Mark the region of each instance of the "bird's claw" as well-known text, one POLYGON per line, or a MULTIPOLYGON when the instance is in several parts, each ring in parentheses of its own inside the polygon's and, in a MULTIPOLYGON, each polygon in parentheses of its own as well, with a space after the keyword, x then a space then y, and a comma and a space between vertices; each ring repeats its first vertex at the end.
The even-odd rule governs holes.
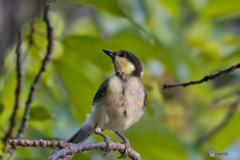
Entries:
POLYGON ((103 155, 104 156, 108 153, 110 152, 112 147, 111 146, 111 142, 108 136, 105 135, 100 132, 95 132, 95 134, 97 134, 104 138, 104 142, 105 141, 107 145, 106 144, 106 149, 105 150, 101 150, 105 152, 103 155))
POLYGON ((111 146, 111 142, 108 136, 105 136, 104 139, 105 142, 107 143, 106 148, 106 149, 102 151, 106 152, 102 155, 104 156, 108 153, 110 152, 112 147, 111 146))
POLYGON ((119 159, 124 158, 127 158, 125 157, 129 155, 128 154, 131 148, 130 149, 130 144, 128 139, 123 136, 120 132, 116 131, 113 131, 120 137, 121 137, 122 140, 124 140, 123 144, 125 144, 125 149, 123 153, 122 152, 120 157, 116 157, 119 159))
POLYGON ((126 139, 124 139, 123 145, 124 143, 126 147, 124 151, 125 152, 122 152, 120 157, 117 157, 118 159, 125 158, 127 157, 130 150, 130 144, 128 140, 126 139))

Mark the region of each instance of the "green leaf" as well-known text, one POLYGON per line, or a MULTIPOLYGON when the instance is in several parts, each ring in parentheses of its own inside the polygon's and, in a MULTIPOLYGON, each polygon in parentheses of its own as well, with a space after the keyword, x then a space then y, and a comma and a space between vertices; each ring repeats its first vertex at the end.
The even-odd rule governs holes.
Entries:
POLYGON ((4 152, 1 150, 0 151, 0 158, 1 156, 4 157, 6 159, 8 159, 4 152))
POLYGON ((81 18, 77 20, 72 23, 68 24, 68 30, 64 32, 67 35, 87 35, 93 37, 99 37, 99 30, 95 20, 91 17, 87 18, 89 17, 85 17, 81 18))
POLYGON ((217 147, 219 151, 224 151, 227 146, 233 142, 240 136, 240 132, 235 132, 240 129, 240 127, 239 125, 235 125, 240 121, 240 112, 237 112, 236 114, 232 116, 228 123, 219 131, 213 136, 211 140, 212 144, 217 147), (225 137, 223 142, 222 137, 225 137), (233 132, 228 132, 231 131, 233 132))
POLYGON ((201 17, 205 19, 212 18, 220 16, 224 16, 235 12, 240 10, 240 1, 236 0, 210 0, 205 9, 203 9, 201 14, 200 15, 201 17))
POLYGON ((96 0, 75 0, 81 3, 85 3, 92 6, 96 7, 98 9, 109 12, 110 13, 120 16, 124 16, 125 18, 125 16, 123 12, 119 6, 118 1, 119 0, 110 0, 112 1, 106 0, 100 0, 102 1, 96 0))
POLYGON ((2 104, 0 104, 0 115, 2 113, 4 109, 4 105, 2 104))
POLYGON ((58 41, 54 41, 54 49, 52 55, 52 59, 57 59, 62 56, 63 52, 64 49, 62 48, 64 48, 62 44, 63 43, 61 43, 58 41))
POLYGON ((178 1, 176 0, 160 0, 169 10, 171 12, 172 16, 178 18, 180 14, 179 15, 179 10, 178 1))
MULTIPOLYGON (((67 93, 71 101, 73 114, 75 114, 78 119, 82 122, 85 120, 85 115, 90 112, 90 106, 92 105, 92 101, 94 96, 94 94, 100 85, 104 80, 101 72, 97 67, 81 58, 78 52, 72 52, 71 50, 67 49, 66 50, 62 57, 55 61, 54 60, 54 65, 57 72, 63 83, 67 93)), ((92 53, 90 49, 88 53, 89 53, 93 55, 93 56, 98 54, 96 54, 92 53)))
POLYGON ((51 116, 48 111, 44 106, 33 106, 30 112, 30 116, 31 120, 45 120, 49 118, 51 118, 51 116))
POLYGON ((140 153, 142 158, 155 159, 158 157, 157 159, 177 160, 186 160, 187 158, 187 153, 186 149, 181 141, 175 135, 165 128, 156 123, 156 121, 151 120, 145 116, 143 116, 139 121, 139 122, 130 127, 126 132, 127 132, 126 136, 130 142, 131 143, 131 147, 133 148, 140 153))
MULTIPOLYGON (((7 125, 5 124, 9 122, 9 118, 11 116, 13 109, 15 98, 15 94, 14 94, 16 87, 16 83, 14 74, 13 74, 15 70, 11 67, 12 68, 9 68, 8 72, 9 73, 4 76, 4 91, 1 96, 1 103, 4 107, 4 110, 2 110, 2 113, 0 117, 0 127, 3 127, 7 125)), ((12 64, 14 64, 13 62, 12 64)))
MULTIPOLYGON (((51 20, 54 30, 54 35, 57 37, 61 36, 64 29, 64 20, 61 15, 56 12, 52 12, 51 10, 50 14, 51 20)), ((46 31, 46 28, 45 29, 46 31)))
POLYGON ((98 38, 94 38, 85 36, 69 36, 64 39, 63 43, 66 47, 69 50, 80 56, 81 58, 85 59, 90 62, 96 65, 100 68, 105 71, 110 71, 110 68, 112 68, 112 63, 110 59, 102 51, 102 49, 110 49, 110 50, 115 48, 116 49, 117 47, 107 42, 105 42, 98 38))

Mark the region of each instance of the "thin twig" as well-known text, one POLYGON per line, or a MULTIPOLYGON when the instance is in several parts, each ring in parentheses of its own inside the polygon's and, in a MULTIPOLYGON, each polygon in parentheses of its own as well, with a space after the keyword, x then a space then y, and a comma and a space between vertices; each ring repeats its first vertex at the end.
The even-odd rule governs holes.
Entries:
MULTIPOLYGON (((240 90, 236 90, 234 91, 233 91, 229 93, 223 95, 223 96, 216 98, 212 100, 212 108, 219 108, 215 106, 217 105, 217 104, 224 99, 228 98, 233 96, 240 95, 240 90)), ((225 106, 227 105, 223 105, 221 106, 225 106)))
POLYGON ((47 28, 47 37, 48 41, 47 52, 45 58, 43 59, 41 68, 34 80, 34 81, 31 86, 30 91, 26 105, 24 115, 22 120, 21 125, 15 138, 21 138, 23 133, 27 126, 27 122, 30 117, 29 116, 31 105, 34 98, 34 95, 42 76, 43 72, 46 71, 48 64, 50 60, 53 49, 53 28, 50 21, 48 13, 49 9, 49 5, 47 4, 44 8, 44 21, 46 22, 47 28))
MULTIPOLYGON (((107 146, 107 143, 103 141, 90 143, 82 143, 74 144, 61 141, 57 141, 51 140, 53 141, 36 140, 30 141, 32 140, 13 139, 15 140, 9 140, 9 144, 13 146, 14 147, 20 146, 25 147, 40 147, 40 146, 44 148, 47 147, 55 148, 58 147, 63 149, 55 150, 52 154, 48 159, 49 160, 56 160, 59 158, 63 158, 67 156, 68 155, 74 155, 74 154, 82 152, 87 151, 94 149, 98 149, 105 150, 107 146)), ((121 153, 123 153, 124 152, 126 147, 125 144, 118 142, 111 142, 111 150, 118 151, 121 153)), ((131 148, 130 148, 127 156, 134 160, 141 160, 140 154, 131 148)))
MULTIPOLYGON (((48 42, 46 55, 42 62, 42 65, 40 70, 34 80, 30 88, 30 90, 27 101, 26 102, 25 110, 17 135, 16 134, 15 138, 21 138, 23 134, 23 133, 27 126, 27 122, 30 117, 29 116, 30 111, 32 102, 33 102, 35 92, 41 79, 43 72, 46 71, 49 61, 50 61, 52 52, 53 52, 54 42, 53 28, 49 18, 49 5, 46 1, 46 3, 44 6, 44 18, 43 18, 46 24, 47 28, 47 36, 48 42)), ((10 157, 12 154, 15 148, 11 147, 7 150, 6 155, 8 157, 10 157)))
POLYGON ((200 146, 202 143, 206 141, 213 136, 227 124, 232 117, 236 112, 237 107, 240 102, 240 99, 237 99, 236 101, 231 104, 228 112, 225 117, 220 124, 219 124, 211 130, 206 134, 202 136, 197 140, 195 144, 196 146, 200 146))
POLYGON ((11 122, 10 127, 4 139, 4 145, 3 150, 5 150, 7 145, 7 140, 12 137, 12 133, 14 128, 16 124, 16 114, 18 109, 20 105, 20 96, 22 85, 22 79, 21 62, 21 49, 23 37, 22 36, 22 30, 20 30, 18 34, 18 41, 16 51, 17 59, 16 57, 17 71, 17 85, 15 93, 16 95, 15 104, 13 112, 11 118, 10 117, 11 122))
POLYGON ((32 19, 31 23, 31 27, 30 32, 28 36, 28 48, 24 55, 23 54, 22 62, 24 62, 27 57, 28 54, 31 46, 34 45, 35 45, 35 41, 34 40, 33 35, 35 31, 35 26, 34 28, 35 20, 36 19, 32 19))
POLYGON ((10 119, 10 127, 6 135, 3 140, 4 140, 4 145, 3 150, 6 150, 7 144, 7 140, 10 138, 12 138, 13 130, 16 124, 16 119, 17 111, 20 106, 20 95, 22 87, 22 77, 21 60, 21 56, 22 52, 21 49, 23 38, 22 33, 22 29, 20 29, 18 35, 18 40, 16 50, 16 61, 17 67, 16 65, 17 77, 17 86, 15 92, 15 103, 14 107, 13 112, 10 119))
POLYGON ((189 83, 171 84, 173 83, 168 84, 164 83, 163 85, 163 89, 165 89, 175 87, 181 86, 186 87, 190 85, 199 84, 203 82, 208 82, 206 81, 212 80, 223 75, 223 74, 230 73, 239 68, 240 68, 240 63, 237 64, 232 66, 226 69, 220 70, 219 72, 215 73, 214 73, 210 75, 205 76, 203 79, 195 81, 187 82, 189 83))

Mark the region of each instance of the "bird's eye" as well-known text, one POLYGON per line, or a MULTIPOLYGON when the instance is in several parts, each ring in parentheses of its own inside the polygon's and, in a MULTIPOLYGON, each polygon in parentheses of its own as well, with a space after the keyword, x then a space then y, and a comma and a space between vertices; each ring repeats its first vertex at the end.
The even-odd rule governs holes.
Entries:
POLYGON ((126 55, 124 53, 120 53, 119 55, 120 57, 124 57, 126 55))

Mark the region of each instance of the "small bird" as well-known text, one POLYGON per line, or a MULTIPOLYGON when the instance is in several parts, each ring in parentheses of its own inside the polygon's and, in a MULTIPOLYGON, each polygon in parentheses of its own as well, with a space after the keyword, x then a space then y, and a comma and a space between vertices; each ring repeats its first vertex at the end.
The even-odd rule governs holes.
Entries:
MULTIPOLYGON (((104 130, 112 130, 119 136, 123 139, 126 146, 126 151, 118 158, 125 158, 128 154, 128 150, 130 146, 129 142, 119 131, 125 130, 138 121, 141 116, 143 115, 147 100, 147 93, 144 87, 142 82, 143 70, 141 62, 134 54, 126 50, 112 51, 104 49, 102 50, 112 59, 115 69, 115 74, 103 82, 100 86, 97 92, 94 97, 93 102, 91 109, 91 114, 88 114, 86 121, 80 130, 67 141, 68 142, 78 144, 76 143, 84 142, 87 138, 93 134, 97 134, 103 137, 105 142, 107 143, 107 148, 104 155, 111 151, 110 141, 109 137, 100 132, 104 130)), ((64 159, 69 160, 73 156, 69 156, 64 159)))

